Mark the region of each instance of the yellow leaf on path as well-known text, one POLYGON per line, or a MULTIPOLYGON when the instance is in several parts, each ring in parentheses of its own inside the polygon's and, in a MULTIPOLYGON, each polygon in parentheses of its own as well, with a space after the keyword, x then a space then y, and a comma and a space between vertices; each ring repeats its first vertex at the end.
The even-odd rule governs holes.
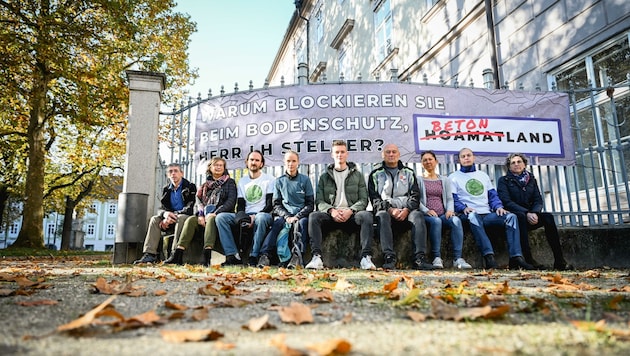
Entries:
POLYGON ((209 329, 203 330, 161 330, 160 333, 162 337, 165 341, 177 343, 189 342, 210 341, 216 340, 221 337, 223 337, 222 333, 209 329))
POLYGON ((417 288, 414 288, 402 299, 394 303, 394 305, 399 306, 409 305, 420 301, 420 296, 421 290, 417 288))
POLYGON ((112 296, 106 300, 98 306, 87 313, 81 317, 71 322, 57 327, 57 331, 66 331, 75 329, 86 326, 90 324, 94 321, 95 316, 112 302, 117 296, 112 296))
POLYGON ((347 341, 343 339, 338 338, 315 344, 307 345, 307 348, 316 352, 320 355, 347 354, 351 351, 351 344, 347 341))
POLYGON ((278 311, 282 321, 286 323, 294 323, 297 325, 304 323, 313 323, 313 317, 311 309, 309 306, 296 302, 292 302, 290 306, 286 307, 281 307, 278 311))

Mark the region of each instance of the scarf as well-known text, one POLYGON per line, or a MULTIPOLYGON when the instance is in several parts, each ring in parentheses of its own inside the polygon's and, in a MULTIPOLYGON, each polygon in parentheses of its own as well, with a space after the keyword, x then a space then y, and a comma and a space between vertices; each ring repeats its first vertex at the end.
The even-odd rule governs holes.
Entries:
POLYGON ((464 173, 476 172, 476 168, 474 164, 468 167, 464 166, 462 166, 460 167, 460 171, 464 173))
POLYGON ((531 177, 531 174, 526 170, 525 170, 520 174, 518 174, 518 175, 511 172, 510 173, 518 182, 522 187, 526 186, 529 181, 531 177))
POLYGON ((221 190, 222 185, 229 179, 229 175, 225 174, 219 178, 215 180, 212 179, 212 176, 208 176, 208 180, 203 184, 202 191, 198 192, 197 196, 205 205, 210 204, 217 204, 220 196, 221 190), (207 200, 203 199, 207 197, 207 200))

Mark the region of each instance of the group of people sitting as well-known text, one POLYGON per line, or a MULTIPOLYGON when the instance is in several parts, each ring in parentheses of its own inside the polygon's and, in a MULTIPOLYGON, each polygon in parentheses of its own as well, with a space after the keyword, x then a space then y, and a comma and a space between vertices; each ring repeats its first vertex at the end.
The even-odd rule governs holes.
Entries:
POLYGON ((213 157, 208 165, 206 182, 199 188, 184 178, 181 167, 175 163, 168 165, 167 172, 170 182, 163 188, 160 211, 150 219, 142 257, 133 263, 153 263, 159 261, 158 247, 163 230, 173 234, 171 254, 163 263, 183 265, 183 255, 199 228, 204 230, 203 264, 210 267, 213 249, 219 240, 226 258, 223 265, 244 264, 244 256, 240 256, 234 234, 239 227, 253 230, 253 236, 247 264, 262 267, 277 263, 280 267, 295 268, 301 265, 309 242, 311 259, 304 267, 308 269, 323 269, 322 242, 325 232, 334 229, 359 232, 361 247, 360 268, 377 269, 372 259, 375 222, 383 255, 382 269, 396 269, 397 259, 394 247, 394 233, 402 228, 410 229, 414 269, 427 270, 445 268, 440 252, 443 227, 449 227, 453 251, 453 269, 469 269, 473 268, 462 256, 463 238, 463 222, 467 222, 477 245, 484 258, 484 268, 497 268, 492 245, 485 228, 496 226, 504 228, 509 254, 509 268, 532 269, 548 268, 533 259, 528 240, 528 232, 542 226, 554 256, 554 269, 565 270, 572 267, 564 260, 554 219, 550 213, 542 212, 543 202, 536 180, 527 169, 527 158, 519 153, 510 154, 506 160, 507 174, 499 179, 496 190, 488 175, 476 169, 472 150, 465 148, 459 151, 460 169, 446 177, 436 172, 439 161, 431 150, 421 153, 423 172, 421 176, 401 162, 397 144, 386 144, 382 151, 383 162, 370 173, 367 182, 355 163, 348 161, 348 147, 344 140, 334 140, 331 147, 332 162, 319 177, 316 193, 308 176, 298 172, 299 154, 288 150, 284 156, 284 173, 276 178, 264 172, 265 159, 260 151, 251 151, 246 158, 247 173, 237 183, 229 176, 224 158, 213 157), (430 245, 430 256, 427 250, 427 239, 430 245), (370 203, 373 211, 367 210, 370 203))

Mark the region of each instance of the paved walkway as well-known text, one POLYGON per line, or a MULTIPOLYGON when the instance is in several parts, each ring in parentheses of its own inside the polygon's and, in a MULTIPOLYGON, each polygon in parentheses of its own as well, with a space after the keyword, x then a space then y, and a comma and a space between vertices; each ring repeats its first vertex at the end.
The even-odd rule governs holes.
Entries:
POLYGON ((217 354, 260 355, 325 354, 335 349, 340 353, 348 349, 352 355, 484 354, 569 355, 630 355, 630 284, 627 270, 588 270, 558 273, 541 271, 532 272, 501 270, 444 271, 421 272, 408 270, 400 271, 325 270, 320 271, 244 268, 239 267, 204 269, 199 266, 168 267, 160 266, 111 266, 108 261, 64 260, 46 258, 34 260, 0 260, 0 314, 3 320, 3 331, 0 335, 0 355, 89 355, 97 354, 134 355, 217 354))

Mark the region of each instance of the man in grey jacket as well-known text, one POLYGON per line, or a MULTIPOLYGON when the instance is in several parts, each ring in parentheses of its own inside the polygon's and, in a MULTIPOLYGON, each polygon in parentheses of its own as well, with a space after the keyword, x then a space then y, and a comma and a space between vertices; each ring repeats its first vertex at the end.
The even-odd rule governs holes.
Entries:
POLYGON ((413 269, 428 270, 433 269, 432 263, 427 262, 426 255, 427 235, 423 213, 419 210, 420 192, 414 169, 405 166, 400 160, 400 153, 396 144, 387 144, 382 151, 383 163, 371 172, 368 181, 368 189, 369 195, 379 227, 381 247, 384 254, 383 269, 395 269, 397 259, 393 246, 393 237, 392 224, 399 224, 411 225, 411 235, 414 246, 414 258, 413 269))

